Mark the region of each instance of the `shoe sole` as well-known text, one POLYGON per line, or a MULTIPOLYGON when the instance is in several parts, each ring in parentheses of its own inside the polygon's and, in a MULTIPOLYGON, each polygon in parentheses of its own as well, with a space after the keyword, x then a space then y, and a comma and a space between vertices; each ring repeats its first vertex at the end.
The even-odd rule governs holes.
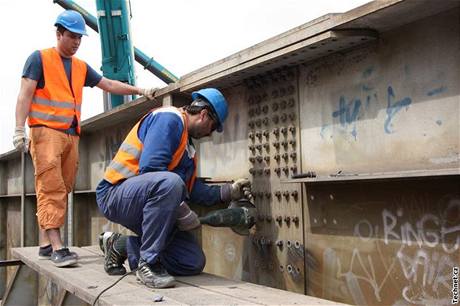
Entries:
POLYGON ((68 260, 58 263, 53 262, 53 264, 57 267, 64 267, 74 265, 78 262, 78 259, 72 259, 68 260))
POLYGON ((51 258, 51 256, 44 256, 40 255, 38 256, 39 260, 50 260, 51 258))
POLYGON ((172 280, 172 281, 160 286, 155 286, 155 285, 150 283, 146 283, 139 278, 137 276, 137 281, 142 284, 150 288, 159 289, 161 289, 175 287, 175 280, 172 280))

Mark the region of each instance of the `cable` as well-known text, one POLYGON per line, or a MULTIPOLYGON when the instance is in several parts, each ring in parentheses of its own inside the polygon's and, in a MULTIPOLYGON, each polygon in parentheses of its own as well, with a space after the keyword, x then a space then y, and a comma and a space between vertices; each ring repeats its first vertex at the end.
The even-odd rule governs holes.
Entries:
POLYGON ((101 295, 113 287, 124 278, 129 275, 134 273, 139 269, 137 268, 133 270, 127 273, 126 273, 122 276, 116 281, 112 284, 100 292, 92 304, 92 306, 95 306, 97 302, 101 295))

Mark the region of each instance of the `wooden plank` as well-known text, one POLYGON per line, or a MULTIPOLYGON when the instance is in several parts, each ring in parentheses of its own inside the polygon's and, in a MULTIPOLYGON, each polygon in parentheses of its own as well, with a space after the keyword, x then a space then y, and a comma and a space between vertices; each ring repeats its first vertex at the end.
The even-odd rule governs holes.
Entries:
MULTIPOLYGON (((13 255, 22 260, 33 269, 51 279, 58 285, 75 295, 84 301, 89 303, 93 302, 99 292, 116 281, 118 277, 107 275, 103 269, 103 257, 83 249, 77 248, 71 248, 78 253, 80 257, 80 262, 78 266, 67 268, 57 268, 49 261, 41 261, 37 259, 37 247, 31 247, 29 248, 17 248, 12 250, 13 255)), ((139 304, 148 304, 152 302, 155 295, 159 294, 164 295, 164 300, 161 304, 171 305, 188 304, 226 304, 228 303, 236 305, 251 304, 246 301, 233 297, 221 295, 207 290, 203 290, 178 282, 177 286, 173 288, 158 290, 152 290, 142 285, 137 284, 134 275, 130 275, 114 287, 101 296, 99 305, 116 305, 139 304)))
MULTIPOLYGON (((163 304, 170 305, 193 305, 197 304, 204 305, 230 304, 235 305, 289 304, 327 305, 332 302, 302 295, 242 282, 234 281, 206 274, 202 274, 194 277, 177 277, 177 285, 173 288, 152 290, 142 285, 138 284, 134 275, 129 275, 101 296, 99 305, 151 304, 155 295, 163 295, 163 304)), ((16 258, 20 259, 30 267, 41 274, 53 280, 55 283, 86 302, 92 303, 99 292, 116 281, 119 277, 107 275, 103 269, 103 259, 97 246, 89 248, 71 248, 80 255, 80 262, 76 267, 62 268, 57 268, 49 261, 37 260, 37 247, 18 248, 12 249, 12 253, 16 258)))

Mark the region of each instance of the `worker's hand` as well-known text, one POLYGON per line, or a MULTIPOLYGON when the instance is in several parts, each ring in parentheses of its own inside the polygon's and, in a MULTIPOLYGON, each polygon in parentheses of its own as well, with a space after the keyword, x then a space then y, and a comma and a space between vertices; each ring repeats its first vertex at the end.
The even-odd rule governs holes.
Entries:
POLYGON ((188 205, 184 202, 182 202, 179 206, 177 210, 177 217, 178 215, 176 222, 177 226, 180 231, 189 231, 194 229, 200 226, 200 222, 196 213, 190 209, 188 205))
POLYGON ((27 136, 26 131, 24 126, 16 126, 13 138, 13 143, 15 148, 21 151, 26 152, 28 151, 29 140, 27 136))
POLYGON ((158 89, 156 86, 155 88, 153 88, 141 89, 141 94, 150 100, 155 100, 155 94, 158 89))
POLYGON ((246 178, 240 178, 242 179, 238 179, 232 184, 231 185, 231 191, 230 189, 231 195, 231 200, 239 200, 243 198, 245 198, 252 201, 253 197, 251 191, 251 182, 246 178))

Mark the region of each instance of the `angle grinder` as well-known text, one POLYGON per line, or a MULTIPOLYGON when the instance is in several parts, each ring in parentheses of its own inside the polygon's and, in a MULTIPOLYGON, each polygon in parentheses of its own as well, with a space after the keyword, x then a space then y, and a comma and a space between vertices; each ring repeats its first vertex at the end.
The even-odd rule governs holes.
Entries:
POLYGON ((249 235, 249 229, 254 226, 256 221, 257 211, 256 207, 247 199, 236 201, 232 201, 227 209, 216 210, 207 214, 206 216, 199 218, 200 223, 208 225, 214 227, 229 227, 236 233, 240 235, 249 235))

